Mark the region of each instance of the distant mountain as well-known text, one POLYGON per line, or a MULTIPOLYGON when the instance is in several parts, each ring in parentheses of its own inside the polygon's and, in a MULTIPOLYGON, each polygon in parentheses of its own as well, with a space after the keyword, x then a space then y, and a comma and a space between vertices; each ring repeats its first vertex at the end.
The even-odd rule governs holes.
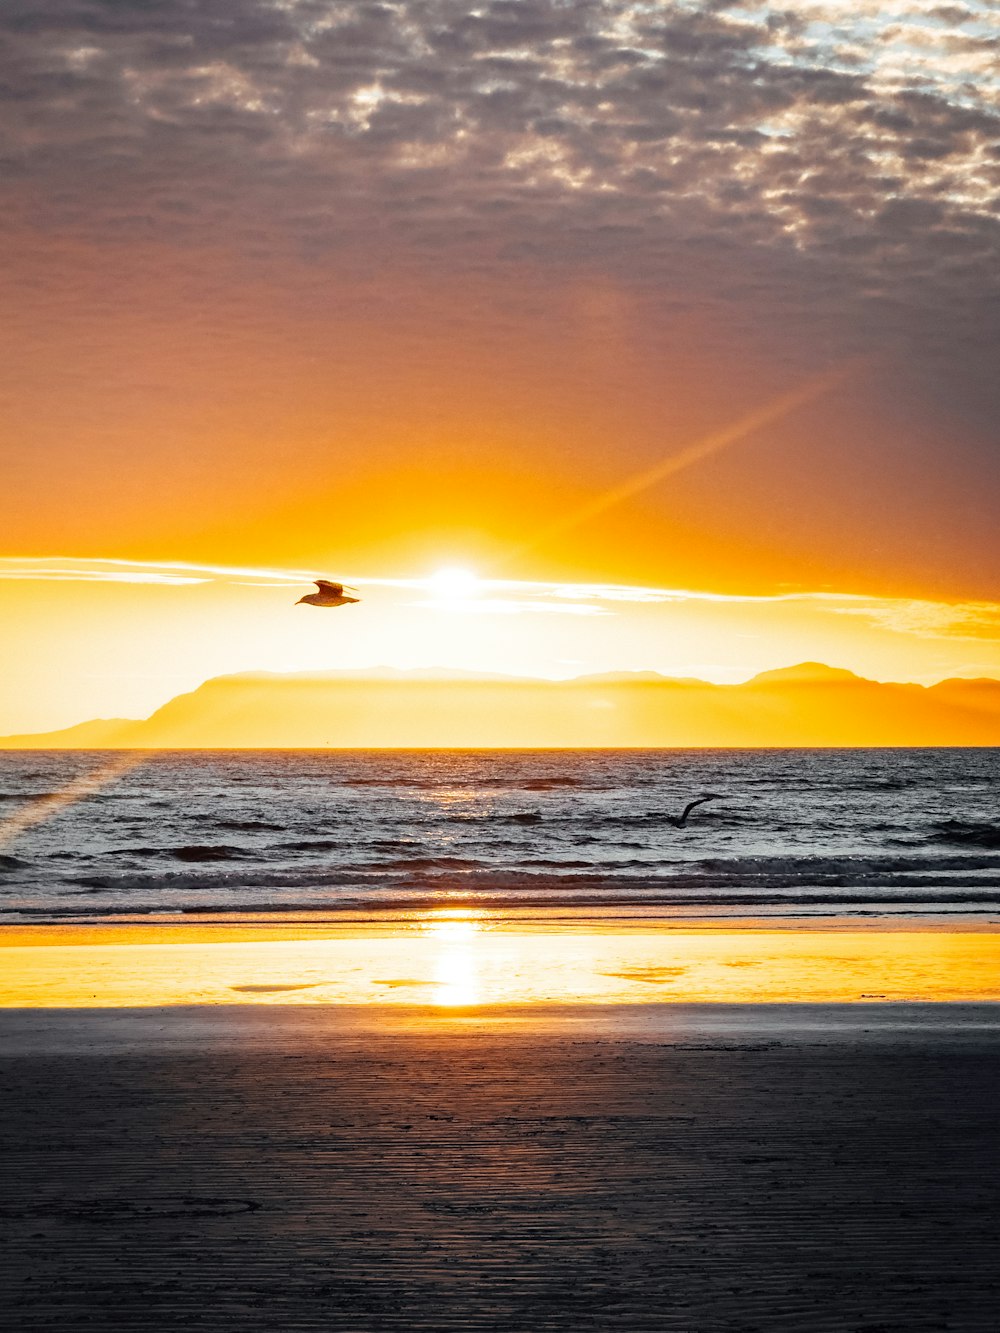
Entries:
POLYGON ((94 749, 128 747, 128 730, 144 724, 132 719, 98 719, 77 724, 68 728, 45 733, 14 735, 0 738, 0 749, 50 748, 59 749, 94 749))
POLYGON ((761 673, 754 677, 752 683, 757 685, 772 684, 826 684, 858 682, 864 679, 847 669, 831 667, 821 663, 807 662, 761 673))
POLYGON ((0 748, 112 749, 117 748, 444 748, 1000 745, 1000 680, 948 680, 929 688, 911 684, 881 684, 814 662, 784 669, 766 672, 741 685, 719 685, 642 673, 585 677, 562 682, 451 672, 330 672, 318 674, 245 674, 215 678, 167 703, 144 721, 94 721, 57 732, 0 738, 0 748))

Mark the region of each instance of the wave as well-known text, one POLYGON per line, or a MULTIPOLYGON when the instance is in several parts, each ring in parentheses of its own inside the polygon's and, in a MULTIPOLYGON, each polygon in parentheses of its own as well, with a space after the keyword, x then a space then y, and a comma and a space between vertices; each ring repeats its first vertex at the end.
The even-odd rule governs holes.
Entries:
POLYGON ((478 790, 516 790, 543 791, 579 787, 597 791, 618 789, 618 783, 595 782, 585 778, 562 775, 546 777, 512 777, 476 775, 472 776, 452 773, 441 777, 414 777, 398 775, 374 777, 360 776, 341 779, 339 785, 347 787, 369 787, 429 790, 463 788, 478 790))
POLYGON ((473 859, 445 856, 426 856, 422 857, 401 858, 381 863, 377 870, 476 870, 488 868, 485 863, 473 859))
MULTIPOLYGON (((276 892, 246 901, 164 901, 131 899, 126 903, 99 901, 90 906, 72 900, 48 906, 22 902, 0 909, 0 917, 26 917, 36 920, 90 919, 172 914, 279 914, 365 912, 375 917, 395 912, 430 911, 443 907, 482 906, 496 911, 557 908, 572 912, 587 907, 606 919, 625 909, 654 910, 681 921, 686 917, 760 915, 817 919, 829 914, 876 917, 936 914, 993 915, 998 911, 997 895, 968 890, 945 896, 930 892, 902 897, 889 894, 822 891, 807 895, 773 892, 747 894, 677 895, 665 898, 636 891, 611 898, 580 885, 571 892, 547 893, 543 887, 523 884, 486 895, 472 891, 460 895, 422 886, 404 894, 381 885, 372 893, 355 892, 332 898, 319 884, 304 882, 294 900, 280 895, 280 886, 271 886, 276 892)), ((99 888, 77 890, 79 896, 97 896, 99 888)))
MULTIPOLYGON (((613 828, 617 826, 670 827, 681 812, 682 807, 678 805, 670 808, 639 813, 596 813, 588 812, 576 818, 562 818, 557 822, 575 824, 579 818, 589 828, 613 828)), ((723 811, 719 809, 698 810, 684 830, 688 833, 696 831, 699 826, 708 825, 716 828, 723 825, 732 826, 759 824, 759 819, 733 811, 723 811)), ((772 832, 775 826, 772 822, 771 826, 772 832)))
POLYGON ((610 903, 638 900, 673 905, 780 902, 869 901, 893 903, 944 901, 1000 904, 1000 875, 968 866, 979 858, 945 858, 945 864, 913 871, 831 862, 821 868, 804 863, 768 870, 731 866, 710 871, 672 866, 669 874, 657 873, 657 866, 634 861, 625 867, 602 868, 594 864, 543 862, 503 868, 446 856, 403 859, 378 866, 212 869, 77 875, 61 881, 54 894, 60 897, 97 889, 113 898, 149 893, 161 898, 160 910, 179 894, 213 895, 256 890, 275 892, 327 891, 326 907, 342 906, 350 895, 394 895, 409 899, 413 894, 471 896, 484 901, 541 894, 559 901, 578 893, 610 903))
POLYGON ((950 819, 936 824, 934 832, 928 835, 927 842, 975 846, 986 848, 1000 848, 1000 825, 950 819))
MULTIPOLYGON (((194 844, 178 846, 137 845, 110 849, 108 854, 117 857, 128 857, 136 859, 151 858, 171 858, 187 862, 214 861, 252 858, 255 854, 252 849, 220 844, 209 845, 194 844)), ((53 856, 66 856, 66 853, 54 853, 53 856)))
POLYGON ((1000 869, 1000 856, 961 854, 932 856, 874 855, 858 855, 841 856, 739 856, 731 858, 705 858, 688 863, 707 872, 746 876, 789 873, 812 875, 843 874, 887 874, 943 872, 980 872, 1000 869))
POLYGON ((214 827, 227 830, 252 832, 261 831, 283 831, 284 825, 260 820, 216 819, 210 816, 201 816, 202 822, 211 822, 214 827))
MULTIPOLYGON (((492 810, 482 813, 448 813, 422 819, 418 817, 408 819, 408 824, 436 827, 442 824, 453 824, 462 825, 511 823, 525 825, 540 824, 553 817, 544 815, 539 811, 523 811, 513 812, 492 810)), ((566 818, 557 818, 552 822, 563 823, 574 822, 566 818)))
POLYGON ((15 871, 29 867, 29 862, 15 856, 4 854, 0 854, 0 871, 15 871))
POLYGON ((245 858, 248 854, 246 849, 224 844, 216 845, 188 845, 169 849, 169 854, 175 859, 188 862, 201 862, 227 860, 245 858))
POLYGON ((277 844, 275 850, 300 851, 313 851, 322 852, 335 850, 343 846, 343 841, 327 839, 305 839, 296 841, 290 841, 277 844))
POLYGON ((608 790, 607 784, 589 782, 584 779, 573 778, 566 776, 555 777, 532 779, 513 782, 509 784, 522 790, 535 791, 555 790, 568 787, 586 787, 590 790, 608 790))

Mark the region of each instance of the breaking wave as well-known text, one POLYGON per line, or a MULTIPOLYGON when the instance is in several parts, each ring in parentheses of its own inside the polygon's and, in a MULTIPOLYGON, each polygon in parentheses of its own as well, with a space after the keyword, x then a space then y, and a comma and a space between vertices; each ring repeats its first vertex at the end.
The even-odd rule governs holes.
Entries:
POLYGON ((218 861, 245 858, 248 850, 239 847, 228 845, 187 845, 170 849, 168 854, 179 861, 194 862, 218 861))
POLYGON ((968 822, 960 820, 950 819, 935 825, 935 831, 929 836, 928 841, 932 842, 1000 849, 1000 824, 968 822))

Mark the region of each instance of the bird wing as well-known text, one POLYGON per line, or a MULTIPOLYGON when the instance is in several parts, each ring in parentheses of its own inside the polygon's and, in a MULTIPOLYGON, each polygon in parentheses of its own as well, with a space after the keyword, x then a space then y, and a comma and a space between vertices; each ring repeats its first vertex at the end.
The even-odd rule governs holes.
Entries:
POLYGON ((716 794, 707 794, 690 802, 685 808, 680 818, 682 824, 686 821, 691 812, 700 805, 709 801, 721 798, 716 794))
POLYGON ((344 585, 340 583, 324 579, 316 579, 314 581, 321 592, 329 593, 336 596, 343 596, 344 589, 344 585))

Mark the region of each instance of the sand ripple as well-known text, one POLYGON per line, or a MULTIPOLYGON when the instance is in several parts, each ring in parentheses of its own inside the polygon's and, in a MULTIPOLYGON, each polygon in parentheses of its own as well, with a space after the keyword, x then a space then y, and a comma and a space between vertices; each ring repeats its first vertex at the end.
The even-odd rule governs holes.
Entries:
POLYGON ((487 1035, 333 1036, 317 1034, 287 1050, 4 1057, 6 1097, 0 1116, 9 1185, 1 1218, 14 1328, 33 1329, 280 1330, 675 1330, 679 1333, 946 1329, 994 1333, 1000 1292, 996 1253, 998 1063, 995 1044, 930 1039, 901 1046, 760 1041, 663 1044, 487 1035))

